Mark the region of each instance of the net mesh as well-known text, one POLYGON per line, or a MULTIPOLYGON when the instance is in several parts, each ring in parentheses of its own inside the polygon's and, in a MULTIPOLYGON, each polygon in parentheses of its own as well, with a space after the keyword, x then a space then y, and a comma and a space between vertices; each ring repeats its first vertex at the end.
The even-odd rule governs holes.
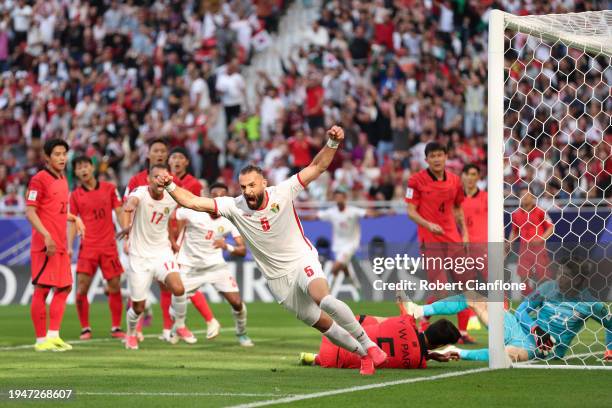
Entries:
POLYGON ((606 327, 612 329, 609 300, 612 280, 606 270, 611 255, 607 248, 612 236, 611 198, 612 106, 612 11, 573 14, 517 17, 508 15, 505 20, 504 140, 504 218, 509 254, 505 268, 505 274, 515 281, 524 281, 528 287, 521 293, 513 293, 511 311, 523 330, 505 337, 517 343, 527 330, 536 325, 557 340, 554 349, 547 355, 536 348, 527 365, 605 366, 604 354, 610 340, 606 327), (554 230, 547 238, 549 228, 554 230))

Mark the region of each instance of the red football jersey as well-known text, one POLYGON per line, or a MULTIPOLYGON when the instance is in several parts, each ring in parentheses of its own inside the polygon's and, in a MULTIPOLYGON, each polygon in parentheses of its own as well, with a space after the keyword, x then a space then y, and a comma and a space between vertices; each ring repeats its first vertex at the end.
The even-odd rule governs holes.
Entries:
MULTIPOLYGON (((67 246, 67 221, 69 192, 67 180, 63 175, 59 177, 55 175, 49 170, 45 169, 40 171, 30 180, 26 197, 26 205, 36 207, 36 212, 42 223, 51 235, 56 245, 56 252, 66 252, 67 246)), ((32 235, 31 248, 32 252, 45 250, 44 238, 36 229, 32 228, 32 235)))
POLYGON ((462 204, 465 220, 468 231, 469 239, 470 243, 488 243, 488 193, 485 191, 477 190, 473 196, 466 195, 462 204))
POLYGON ((405 202, 414 204, 420 216, 426 220, 437 224, 443 228, 445 234, 437 235, 432 233, 423 227, 418 226, 418 235, 421 242, 428 243, 436 242, 451 243, 461 243, 462 239, 458 231, 452 207, 462 205, 464 194, 460 177, 445 170, 443 180, 437 180, 429 168, 412 175, 409 180, 405 198, 405 202))
MULTIPOLYGON (((387 362, 380 367, 383 368, 412 369, 426 368, 426 357, 427 351, 424 341, 424 336, 418 332, 414 324, 414 319, 410 316, 389 317, 384 322, 363 326, 369 337, 385 351, 388 357, 387 362)), ((349 368, 360 368, 360 356, 332 344, 327 338, 323 337, 319 355, 322 367, 349 368)))
POLYGON ((180 182, 181 186, 193 194, 197 196, 202 196, 202 186, 200 182, 193 175, 186 173, 181 179, 177 178, 180 182))
POLYGON ((514 232, 518 233, 521 242, 529 242, 536 236, 541 237, 544 233, 552 224, 552 222, 544 210, 538 207, 535 207, 528 212, 521 208, 519 208, 512 213, 512 227, 514 232))
POLYGON ((86 227, 86 232, 82 242, 82 247, 106 248, 116 246, 115 235, 115 230, 112 217, 113 210, 121 205, 116 187, 112 184, 100 180, 92 191, 83 186, 76 188, 70 196, 70 210, 72 214, 80 216, 86 227))

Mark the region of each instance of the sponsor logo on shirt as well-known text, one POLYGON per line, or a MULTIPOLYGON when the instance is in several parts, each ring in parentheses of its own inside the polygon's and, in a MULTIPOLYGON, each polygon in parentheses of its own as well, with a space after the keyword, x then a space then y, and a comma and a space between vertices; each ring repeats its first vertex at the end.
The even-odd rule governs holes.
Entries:
POLYGON ((36 201, 37 195, 37 191, 35 190, 30 190, 28 194, 28 198, 26 198, 30 201, 36 201))
POLYGON ((279 204, 275 203, 272 203, 271 206, 271 211, 274 213, 278 213, 280 209, 279 204))
POLYGON ((217 232, 218 230, 218 233, 222 234, 224 232, 224 228, 223 226, 219 226, 217 232))
POLYGON ((168 207, 164 207, 164 214, 167 215, 169 214, 169 210, 170 211, 168 207))
POLYGON ((407 188, 405 198, 410 199, 414 198, 413 197, 414 190, 411 188, 407 188))

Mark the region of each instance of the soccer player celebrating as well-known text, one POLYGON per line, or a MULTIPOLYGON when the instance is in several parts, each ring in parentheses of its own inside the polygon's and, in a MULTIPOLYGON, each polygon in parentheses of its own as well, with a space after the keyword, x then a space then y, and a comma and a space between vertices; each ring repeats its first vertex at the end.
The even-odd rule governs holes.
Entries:
POLYGON ((176 185, 169 174, 156 178, 157 185, 164 187, 179 204, 185 207, 226 217, 235 225, 247 243, 275 298, 280 303, 306 324, 320 330, 330 341, 349 351, 358 353, 361 357, 361 375, 374 375, 375 367, 382 365, 387 359, 386 354, 370 339, 346 304, 330 295, 328 285, 317 256, 316 250, 305 236, 292 201, 310 183, 326 171, 344 137, 344 131, 335 125, 327 133, 329 140, 308 166, 295 175, 274 187, 268 187, 261 168, 250 165, 242 169, 239 176, 239 181, 243 194, 238 198, 225 197, 209 198, 196 196, 176 185))
MULTIPOLYGON (((144 311, 146 299, 153 279, 163 283, 168 287, 172 294, 172 307, 175 318, 178 322, 184 321, 187 306, 184 288, 179 273, 179 267, 174 258, 169 237, 168 225, 171 213, 176 209, 176 202, 159 186, 154 181, 156 177, 168 174, 168 167, 164 164, 155 164, 150 167, 149 174, 149 187, 137 187, 129 196, 124 206, 122 230, 117 236, 121 238, 129 236, 129 261, 128 280, 131 304, 127 314, 128 329, 125 343, 127 349, 138 349, 138 340, 136 334, 136 327, 139 319, 144 311)), ((193 343, 197 340, 187 328, 178 324, 176 328, 176 334, 188 343, 193 343)))
MULTIPOLYGON (((168 161, 172 174, 180 180, 180 185, 195 195, 202 196, 202 185, 190 172, 190 157, 186 149, 179 147, 175 147, 170 152, 168 161)), ((219 322, 215 319, 213 314, 203 293, 199 291, 195 291, 190 297, 192 303, 204 318, 207 323, 207 338, 211 339, 215 337, 219 334, 220 326, 219 322)), ((179 238, 179 229, 176 224, 176 219, 171 219, 170 223, 171 229, 171 239, 174 252, 178 254, 179 248, 177 241, 179 238)))
MULTIPOLYGON (((425 148, 425 156, 429 167, 411 176, 409 180, 405 198, 407 205, 409 218, 418 225, 418 236, 425 256, 442 258, 459 256, 463 256, 461 244, 470 242, 461 205, 464 199, 463 187, 459 177, 446 170, 447 151, 446 147, 435 142, 429 142, 425 148), (462 231, 460 236, 458 228, 462 231)), ((461 343, 475 343, 474 339, 467 333, 467 327, 470 315, 470 311, 463 311, 458 314, 458 326, 462 336, 461 343)), ((447 282, 447 271, 441 269, 432 269, 427 271, 429 282, 447 282)), ((456 274, 452 271, 448 271, 457 280, 465 278, 456 274)), ((423 331, 427 324, 426 318, 421 321, 423 331)), ((432 295, 428 300, 429 304, 435 299, 432 295)))
POLYGON ((554 233, 554 225, 544 210, 536 206, 536 199, 530 191, 528 187, 524 187, 519 190, 520 202, 520 207, 512 213, 512 228, 507 245, 507 251, 518 237, 520 240, 517 273, 527 285, 524 294, 529 294, 535 286, 545 279, 550 278, 548 271, 549 259, 545 241, 554 233), (531 277, 535 277, 535 281, 536 285, 532 285, 529 281, 531 277))
POLYGON ((349 268, 349 264, 359 246, 361 238, 360 219, 367 216, 377 216, 378 212, 346 205, 347 195, 345 191, 341 190, 336 190, 333 195, 336 206, 317 212, 316 218, 332 223, 332 250, 335 256, 335 260, 331 272, 335 278, 341 270, 347 276, 351 276, 354 285, 359 289, 359 282, 356 276, 350 275, 353 268, 349 268))
MULTIPOLYGON (((121 329, 122 301, 120 279, 123 269, 119 259, 112 215, 113 210, 119 220, 121 217, 121 203, 115 186, 109 182, 98 181, 94 175, 94 167, 90 158, 81 155, 73 160, 73 169, 81 185, 70 194, 70 212, 81 217, 88 233, 81 243, 77 265, 77 288, 76 301, 77 311, 82 330, 80 340, 88 340, 93 336, 89 322, 89 303, 87 294, 96 270, 100 267, 103 276, 107 283, 108 300, 111 313, 111 336, 117 338, 124 338, 125 334, 121 329)), ((76 230, 72 225, 69 229, 68 246, 72 248, 76 230)))
MULTIPOLYGON (((407 315, 389 318, 360 315, 358 319, 370 338, 375 339, 378 344, 389 349, 389 358, 382 368, 406 369, 419 369, 427 367, 427 360, 446 362, 459 359, 459 354, 455 351, 441 353, 430 351, 451 344, 455 344, 461 337, 458 329, 449 321, 445 319, 441 319, 428 326, 425 332, 417 332, 414 317, 407 315)), ((359 357, 355 354, 342 349, 323 337, 318 354, 306 353, 300 353, 300 363, 304 365, 312 365, 327 368, 354 368, 359 367, 359 357)))
POLYGON ((63 139, 50 139, 45 143, 43 148, 47 164, 45 168, 32 177, 29 183, 26 199, 26 217, 32 225, 31 262, 32 284, 35 286, 31 305, 31 317, 33 322, 36 338, 35 351, 62 351, 71 350, 72 346, 61 339, 59 335, 67 298, 73 282, 70 265, 71 248, 67 246, 67 221, 75 222, 78 234, 85 232, 81 220, 68 212, 69 190, 64 174, 69 146, 63 139), (47 322, 46 299, 52 288, 54 293, 49 309, 49 326, 47 331, 47 322))
MULTIPOLYGON (((247 310, 246 305, 242 302, 236 281, 229 271, 228 266, 223 257, 223 249, 234 256, 244 257, 246 253, 246 247, 243 240, 235 226, 227 219, 218 215, 199 212, 186 208, 180 208, 175 212, 179 230, 185 229, 177 259, 180 266, 182 279, 187 295, 190 296, 205 284, 211 284, 228 302, 232 306, 237 338, 240 345, 247 347, 253 346, 253 342, 246 334, 247 310), (235 246, 228 244, 225 240, 226 235, 231 235, 235 242, 235 246)), ((210 192, 212 198, 227 196, 228 190, 227 185, 216 183, 210 186, 210 192)), ((219 324, 214 318, 215 325, 207 321, 207 339, 215 338, 219 333, 219 324)))

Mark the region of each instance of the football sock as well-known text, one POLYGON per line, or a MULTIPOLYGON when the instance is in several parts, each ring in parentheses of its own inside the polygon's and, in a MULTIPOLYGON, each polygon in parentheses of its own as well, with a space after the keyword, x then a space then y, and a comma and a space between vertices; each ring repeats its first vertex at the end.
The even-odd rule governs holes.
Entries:
POLYGON ((363 328, 356 319, 350 308, 343 302, 330 295, 327 295, 321 300, 320 305, 321 309, 327 313, 335 322, 349 333, 361 344, 362 348, 366 351, 370 348, 377 345, 373 342, 372 342, 363 328))
POLYGON ((174 322, 176 328, 185 328, 185 322, 187 307, 187 298, 185 294, 180 296, 176 296, 172 295, 171 299, 172 305, 172 312, 174 316, 174 322))
POLYGON ((162 311, 163 323, 163 329, 171 329, 173 325, 173 320, 170 314, 170 308, 172 301, 172 293, 168 290, 160 290, 160 306, 162 311))
POLYGON ((37 339, 41 338, 45 338, 47 329, 46 318, 46 299, 49 293, 50 289, 48 288, 41 288, 35 287, 32 298, 30 311, 31 313, 31 317, 37 339))
POLYGON ((87 294, 76 294, 76 304, 78 317, 82 328, 90 327, 89 320, 89 303, 88 299, 87 294))
POLYGON ((134 336, 136 333, 136 328, 140 319, 139 320, 140 316, 134 311, 132 307, 130 307, 127 312, 126 314, 127 326, 127 335, 130 336, 134 336))
POLYGON ((190 297, 192 303, 204 318, 206 322, 210 322, 214 317, 212 312, 203 293, 198 291, 190 297))
POLYGON ((123 308, 121 291, 114 293, 109 293, 108 298, 109 307, 111 314, 112 327, 121 327, 122 310, 123 308))
POLYGON ((460 357, 462 360, 475 361, 489 361, 489 356, 488 349, 466 350, 461 349, 459 352, 460 357))
POLYGON ((358 341, 347 331, 340 326, 334 321, 331 326, 327 331, 323 333, 332 343, 349 351, 354 353, 358 353, 362 357, 368 354, 367 353, 358 341))
POLYGON ((247 314, 247 309, 246 305, 242 302, 242 308, 239 312, 232 309, 232 314, 234 319, 235 325, 236 335, 239 336, 246 334, 247 314))
MULTIPOLYGON (((468 307, 467 301, 464 295, 455 295, 442 300, 437 301, 433 303, 429 304, 423 306, 423 310, 424 316, 442 315, 455 314, 460 312, 464 310, 468 307)), ((469 319, 469 313, 468 316, 469 319)), ((466 323, 467 326, 467 320, 466 323)))
POLYGON ((49 331, 59 331, 62 322, 68 296, 70 291, 66 290, 60 291, 54 290, 53 298, 50 305, 49 312, 50 319, 49 320, 49 331))
POLYGON ((457 313, 457 322, 458 322, 457 326, 461 334, 463 335, 467 334, 467 328, 470 316, 470 309, 465 309, 457 313))

